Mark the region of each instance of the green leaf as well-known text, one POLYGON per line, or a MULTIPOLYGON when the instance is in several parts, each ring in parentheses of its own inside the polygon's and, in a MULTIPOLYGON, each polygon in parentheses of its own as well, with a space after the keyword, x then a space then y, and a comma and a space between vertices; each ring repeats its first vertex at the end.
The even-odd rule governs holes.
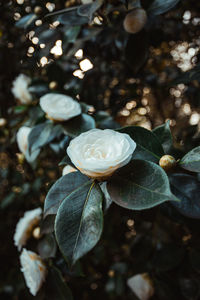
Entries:
POLYGON ((129 134, 131 138, 135 141, 137 145, 136 149, 133 154, 133 159, 140 159, 149 160, 154 162, 158 162, 160 158, 164 155, 164 151, 160 142, 156 135, 152 132, 142 127, 136 126, 129 126, 116 130, 120 132, 129 134))
POLYGON ((180 202, 172 202, 172 203, 180 213, 188 217, 195 218, 200 218, 200 203, 199 199, 200 191, 200 183, 196 178, 196 177, 186 174, 182 174, 178 173, 180 174, 171 174, 169 178, 171 186, 171 189, 174 195, 182 201, 180 202))
POLYGON ((78 15, 88 17, 90 21, 91 21, 94 14, 102 5, 104 0, 96 0, 93 2, 88 4, 82 5, 79 7, 78 7, 77 11, 78 15))
POLYGON ((89 181, 81 187, 77 189, 64 200, 60 206, 58 210, 55 222, 55 230, 57 242, 60 249, 66 259, 72 266, 78 259, 84 255, 94 247, 100 238, 102 232, 103 224, 103 216, 102 207, 103 195, 100 188, 98 184, 94 182, 89 181))
POLYGON ((189 152, 180 160, 179 165, 184 169, 194 172, 200 172, 200 146, 197 147, 193 149, 189 152))
POLYGON ((68 121, 63 124, 64 132, 68 135, 72 137, 78 136, 80 134, 91 129, 94 129, 95 127, 95 122, 93 118, 93 117, 83 113, 83 114, 72 119, 68 121))
POLYGON ((145 31, 142 31, 136 34, 131 34, 128 39, 127 44, 124 50, 125 52, 125 57, 128 65, 132 70, 135 75, 139 71, 146 61, 148 57, 148 48, 149 50, 148 41, 148 37, 145 31))
POLYGON ((29 14, 27 15, 26 15, 20 19, 20 20, 15 23, 16 27, 21 28, 27 29, 28 27, 32 25, 37 18, 38 17, 34 14, 29 14))
POLYGON ((46 123, 39 124, 32 128, 32 129, 28 137, 28 147, 29 153, 33 152, 38 149, 47 144, 49 140, 53 128, 53 124, 51 123, 46 122, 46 123))
POLYGON ((46 197, 44 205, 44 215, 45 219, 48 215, 53 215, 57 213, 58 208, 64 199, 67 197, 75 190, 82 187, 83 185, 88 183, 88 180, 90 183, 90 181, 87 176, 84 175, 77 171, 78 172, 73 172, 61 177, 60 179, 56 181, 49 191, 46 197))
POLYGON ((148 9, 148 14, 151 15, 159 15, 164 13, 173 8, 180 0, 154 0, 153 2, 148 9))
POLYGON ((54 235, 52 234, 48 234, 43 237, 43 238, 39 240, 38 245, 38 249, 39 255, 40 255, 42 259, 50 258, 51 257, 55 257, 57 248, 57 246, 54 235))
POLYGON ((60 14, 58 18, 56 19, 62 24, 67 25, 73 27, 71 26, 76 26, 80 25, 87 24, 89 21, 88 17, 78 15, 77 10, 70 10, 72 11, 68 11, 65 13, 60 14))
POLYGON ((107 184, 107 189, 112 201, 121 206, 130 209, 136 210, 140 210, 150 208, 169 200, 177 200, 177 198, 171 193, 168 178, 166 174, 161 167, 151 162, 139 160, 133 160, 126 166, 121 169, 112 176, 110 180, 107 184))
POLYGON ((164 124, 159 126, 154 129, 153 128, 153 132, 158 138, 161 143, 166 154, 169 152, 172 146, 173 142, 172 136, 170 128, 170 121, 168 121, 164 124))
POLYGON ((72 292, 64 280, 60 271, 56 267, 52 266, 49 269, 49 274, 48 278, 50 282, 50 287, 47 292, 48 299, 55 300, 73 300, 72 292), (48 295, 48 292, 52 293, 50 294, 52 295, 48 295))

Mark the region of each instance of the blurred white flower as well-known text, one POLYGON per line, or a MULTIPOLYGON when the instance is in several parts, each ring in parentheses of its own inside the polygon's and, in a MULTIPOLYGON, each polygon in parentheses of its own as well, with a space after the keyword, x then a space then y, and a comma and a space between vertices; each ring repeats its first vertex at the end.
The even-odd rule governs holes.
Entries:
POLYGON ((18 248, 18 250, 22 250, 21 249, 26 243, 28 239, 29 238, 30 238, 33 228, 38 224, 41 218, 42 210, 41 208, 38 208, 25 212, 24 216, 18 221, 15 232, 14 237, 14 243, 18 248))
POLYGON ((154 289, 151 281, 148 275, 149 274, 143 273, 145 274, 139 274, 132 277, 127 280, 127 283, 129 287, 140 300, 146 300, 150 299, 153 295, 154 293, 154 289))
POLYGON ((7 123, 6 119, 4 118, 0 118, 0 127, 2 127, 6 125, 7 123))
POLYGON ((18 131, 16 137, 17 143, 20 151, 21 151, 25 156, 26 152, 28 145, 28 136, 31 130, 31 128, 24 126, 22 126, 18 131))
POLYGON ((79 103, 71 98, 71 97, 61 94, 53 93, 48 93, 40 98, 40 105, 43 111, 46 112, 48 118, 55 120, 61 121, 65 121, 70 119, 76 116, 81 114, 81 107, 79 103))
POLYGON ((67 148, 67 152, 70 158, 73 163, 82 173, 87 175, 93 178, 100 178, 104 179, 112 174, 116 170, 121 167, 127 164, 131 159, 133 153, 136 147, 136 143, 132 140, 128 134, 120 133, 113 130, 107 129, 103 130, 99 129, 92 129, 80 135, 72 140, 67 148))
POLYGON ((66 175, 73 172, 76 172, 77 170, 69 165, 68 165, 64 167, 62 171, 62 176, 66 175))
POLYGON ((42 284, 45 280, 46 275, 47 271, 46 267, 43 262, 40 256, 33 252, 25 249, 24 248, 20 256, 21 270, 23 272, 26 284, 29 289, 31 294, 35 296, 40 288, 41 288, 42 284))
POLYGON ((28 88, 29 84, 31 83, 31 79, 27 76, 23 74, 20 74, 13 82, 12 92, 16 99, 18 99, 21 103, 22 104, 30 104, 32 100, 32 96, 29 91, 28 88))

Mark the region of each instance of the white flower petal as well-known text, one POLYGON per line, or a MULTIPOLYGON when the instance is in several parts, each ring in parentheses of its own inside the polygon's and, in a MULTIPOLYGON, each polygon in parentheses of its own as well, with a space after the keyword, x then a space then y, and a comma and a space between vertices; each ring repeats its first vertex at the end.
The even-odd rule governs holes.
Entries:
POLYGON ((81 114, 81 107, 79 103, 71 98, 71 97, 65 95, 54 93, 48 93, 40 98, 40 105, 43 111, 47 114, 49 118, 60 121, 65 121, 70 119, 81 114))
POLYGON ((28 136, 31 130, 31 128, 24 126, 22 126, 18 131, 16 137, 17 143, 20 151, 25 155, 28 145, 28 136))
POLYGON ((135 294, 140 300, 146 300, 150 299, 153 295, 154 291, 154 289, 150 280, 148 276, 149 275, 145 273, 143 274, 139 274, 132 277, 128 279, 127 283, 129 287, 135 294))
POLYGON ((18 248, 18 250, 21 250, 22 246, 26 245, 26 243, 32 232, 33 227, 38 224, 41 218, 42 210, 41 208, 38 208, 25 212, 24 216, 21 218, 17 224, 14 236, 14 240, 15 246, 19 247, 18 248))
POLYGON ((40 256, 33 252, 25 249, 24 248, 20 256, 21 270, 23 272, 26 284, 29 289, 31 294, 34 296, 36 295, 38 291, 41 287, 45 279, 47 271, 45 266, 40 256))
POLYGON ((115 170, 127 164, 131 159, 133 153, 136 147, 136 143, 131 139, 129 135, 122 133, 117 132, 113 130, 107 129, 103 130, 99 129, 92 129, 80 135, 72 140, 67 150, 68 155, 75 166, 83 173, 90 177, 97 178, 108 176, 112 174, 115 170))
POLYGON ((77 170, 69 165, 68 165, 64 167, 62 171, 62 176, 66 175, 72 172, 76 172, 77 170))
POLYGON ((29 91, 28 88, 29 84, 31 83, 31 79, 27 76, 23 74, 20 74, 13 82, 12 92, 16 99, 17 99, 23 104, 30 104, 32 100, 32 96, 29 91))

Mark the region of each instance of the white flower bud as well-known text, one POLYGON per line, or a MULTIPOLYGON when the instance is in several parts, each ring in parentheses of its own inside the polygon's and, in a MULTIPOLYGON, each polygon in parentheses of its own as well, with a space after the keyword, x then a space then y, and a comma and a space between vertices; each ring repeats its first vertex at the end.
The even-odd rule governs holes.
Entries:
POLYGON ((66 175, 73 172, 76 172, 77 170, 69 165, 68 165, 64 167, 62 171, 62 176, 66 175))
POLYGON ((20 151, 25 155, 28 145, 28 136, 31 130, 31 128, 24 126, 22 126, 18 131, 16 137, 18 146, 20 151))
POLYGON ((84 174, 90 177, 95 178, 104 179, 112 175, 113 172, 119 168, 127 164, 131 159, 133 153, 136 147, 136 143, 132 140, 128 134, 120 133, 113 130, 107 129, 103 130, 99 129, 92 129, 80 135, 72 140, 67 148, 67 152, 71 160, 76 167, 84 174))
POLYGON ((14 243, 18 248, 18 250, 22 250, 20 249, 25 245, 26 245, 28 238, 30 238, 33 229, 39 222, 41 218, 42 210, 41 208, 38 208, 25 212, 24 216, 21 218, 17 224, 14 236, 14 243))
POLYGON ((32 96, 29 91, 28 88, 29 84, 31 83, 31 79, 27 76, 23 74, 20 74, 14 81, 13 83, 12 92, 15 98, 19 100, 21 103, 22 104, 30 104, 32 100, 32 96))
POLYGON ((70 119, 81 114, 81 107, 79 103, 71 98, 71 97, 61 94, 53 93, 48 93, 40 98, 40 105, 43 111, 46 112, 48 118, 59 121, 65 121, 70 119))
POLYGON ((29 289, 31 294, 35 296, 40 288, 41 288, 42 284, 45 280, 45 279, 47 272, 46 266, 44 264, 40 256, 33 252, 25 249, 24 248, 20 256, 21 270, 23 272, 26 284, 29 289))

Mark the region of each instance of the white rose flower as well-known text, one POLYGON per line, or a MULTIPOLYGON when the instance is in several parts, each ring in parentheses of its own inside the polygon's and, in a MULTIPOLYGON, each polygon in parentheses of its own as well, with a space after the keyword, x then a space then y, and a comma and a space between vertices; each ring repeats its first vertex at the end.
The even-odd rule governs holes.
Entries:
POLYGON ((68 165, 64 167, 62 171, 62 176, 66 175, 73 172, 76 172, 77 170, 69 165, 68 165))
POLYGON ((128 279, 127 283, 129 287, 140 300, 146 300, 150 299, 153 295, 154 293, 154 289, 151 281, 148 275, 149 274, 143 273, 145 274, 138 274, 128 279))
POLYGON ((22 250, 21 249, 26 243, 32 232, 33 228, 34 227, 38 224, 41 218, 42 210, 41 208, 38 208, 25 212, 24 216, 21 218, 17 224, 14 236, 14 243, 18 248, 18 250, 22 250))
POLYGON ((24 126, 22 126, 18 131, 16 137, 18 146, 20 151, 21 151, 25 156, 26 152, 28 145, 28 136, 31 130, 31 128, 24 126))
POLYGON ((16 99, 18 99, 21 103, 22 104, 30 104, 32 100, 32 96, 29 91, 28 88, 29 84, 31 83, 31 79, 27 76, 23 74, 20 74, 14 81, 13 83, 12 92, 16 99))
POLYGON ((81 107, 79 103, 71 98, 71 97, 61 94, 52 93, 48 93, 40 98, 40 105, 43 111, 46 112, 48 118, 55 120, 61 121, 65 121, 70 119, 81 114, 81 107))
POLYGON ((67 148, 67 152, 70 158, 73 163, 82 173, 87 175, 93 178, 100 178, 104 179, 109 176, 117 169, 127 164, 131 159, 133 153, 136 147, 136 143, 132 140, 128 134, 120 133, 113 130, 107 129, 103 130, 99 129, 92 129, 80 135, 72 140, 67 148))
POLYGON ((31 294, 35 296, 40 288, 41 288, 42 284, 45 280, 45 279, 47 272, 46 266, 44 264, 40 256, 33 252, 25 249, 24 248, 20 256, 21 270, 23 272, 26 284, 29 289, 31 294))

